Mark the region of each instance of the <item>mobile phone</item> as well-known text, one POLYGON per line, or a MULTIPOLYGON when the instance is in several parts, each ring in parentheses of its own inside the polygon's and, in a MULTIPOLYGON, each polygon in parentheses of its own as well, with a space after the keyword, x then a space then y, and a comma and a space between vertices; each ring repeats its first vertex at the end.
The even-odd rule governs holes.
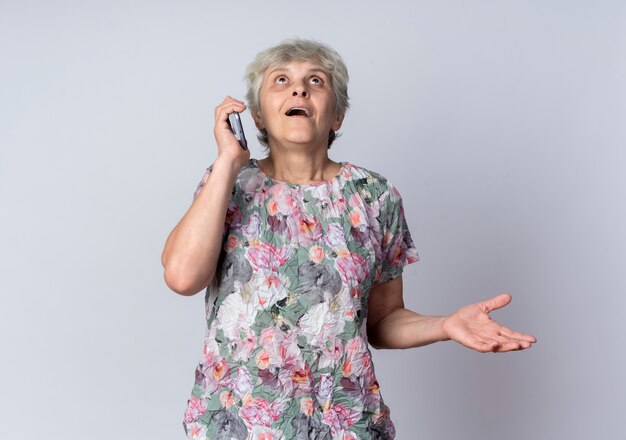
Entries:
POLYGON ((240 117, 238 112, 234 112, 229 114, 228 118, 229 124, 233 133, 239 142, 241 146, 244 150, 247 150, 247 142, 245 137, 243 128, 240 117))

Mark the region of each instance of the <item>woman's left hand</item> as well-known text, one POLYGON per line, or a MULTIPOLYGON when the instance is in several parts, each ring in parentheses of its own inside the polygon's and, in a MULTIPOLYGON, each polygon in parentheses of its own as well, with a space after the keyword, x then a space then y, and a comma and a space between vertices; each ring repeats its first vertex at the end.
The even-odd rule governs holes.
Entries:
POLYGON ((446 335, 451 339, 458 342, 467 347, 482 352, 505 352, 529 348, 537 340, 533 336, 513 331, 491 319, 489 312, 503 307, 510 303, 511 295, 503 294, 485 301, 463 307, 453 314, 446 318, 443 324, 443 329, 446 335))

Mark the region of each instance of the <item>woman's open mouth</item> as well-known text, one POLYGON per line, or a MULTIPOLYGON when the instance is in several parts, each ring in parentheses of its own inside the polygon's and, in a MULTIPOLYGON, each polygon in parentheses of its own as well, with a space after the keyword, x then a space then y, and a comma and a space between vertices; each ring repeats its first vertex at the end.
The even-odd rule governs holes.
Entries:
POLYGON ((293 107, 295 108, 290 108, 285 114, 285 115, 290 117, 292 116, 309 117, 311 116, 311 112, 307 109, 298 107, 293 107))

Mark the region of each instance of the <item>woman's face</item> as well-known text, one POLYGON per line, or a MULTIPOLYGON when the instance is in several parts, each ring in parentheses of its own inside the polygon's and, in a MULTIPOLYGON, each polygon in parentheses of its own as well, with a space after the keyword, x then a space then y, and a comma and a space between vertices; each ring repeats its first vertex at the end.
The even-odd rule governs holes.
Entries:
POLYGON ((336 114, 335 96, 331 82, 331 78, 318 63, 307 61, 289 63, 282 65, 268 68, 264 75, 263 83, 260 94, 259 112, 253 116, 258 128, 267 130, 270 146, 274 143, 322 144, 325 149, 328 144, 329 134, 331 130, 337 131, 341 126, 343 115, 336 114))

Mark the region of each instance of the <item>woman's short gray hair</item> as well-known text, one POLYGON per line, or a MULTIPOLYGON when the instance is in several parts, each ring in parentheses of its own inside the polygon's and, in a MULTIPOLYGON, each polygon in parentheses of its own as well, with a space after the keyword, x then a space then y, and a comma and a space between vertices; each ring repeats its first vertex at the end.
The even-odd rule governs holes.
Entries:
MULTIPOLYGON (((288 39, 278 45, 260 52, 248 66, 246 71, 247 91, 246 97, 250 111, 256 114, 260 109, 260 94, 265 72, 268 68, 283 65, 291 62, 308 61, 318 62, 330 77, 336 100, 336 112, 341 115, 345 114, 349 107, 347 88, 349 77, 346 65, 339 54, 332 48, 317 41, 301 39, 288 39)), ((259 141, 265 146, 269 146, 267 132, 263 129, 258 136, 259 141)), ((337 133, 330 132, 328 148, 336 138, 337 133)))

